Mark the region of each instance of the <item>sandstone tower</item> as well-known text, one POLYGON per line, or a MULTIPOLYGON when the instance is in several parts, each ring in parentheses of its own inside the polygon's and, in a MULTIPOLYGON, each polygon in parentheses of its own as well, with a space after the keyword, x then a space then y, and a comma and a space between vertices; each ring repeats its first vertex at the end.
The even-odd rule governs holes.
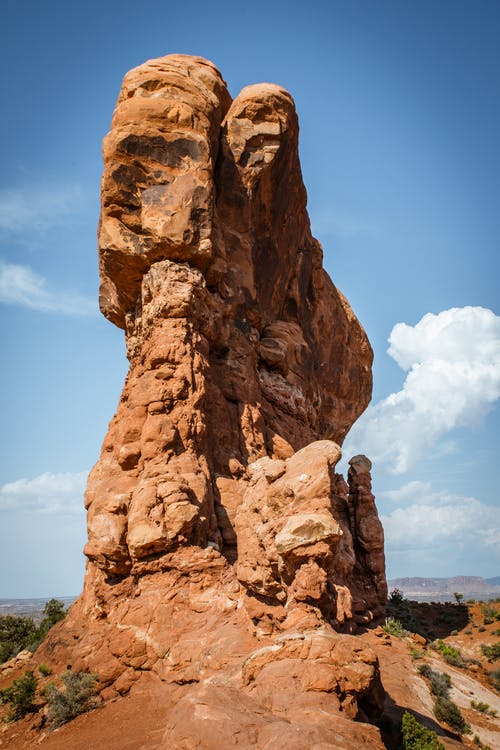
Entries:
POLYGON ((247 87, 232 101, 219 71, 205 59, 173 54, 148 62, 126 74, 104 150, 99 250, 101 280, 100 307, 106 317, 125 331, 130 369, 116 413, 87 486, 88 534, 85 589, 64 623, 54 629, 43 647, 48 657, 99 674, 104 699, 126 693, 148 671, 170 687, 172 717, 165 729, 165 747, 233 747, 235 725, 258 739, 247 747, 310 747, 317 740, 324 747, 342 747, 342 722, 356 717, 367 720, 378 716, 382 695, 375 655, 349 634, 383 615, 387 595, 382 532, 371 491, 370 462, 363 455, 352 458, 347 482, 335 470, 344 436, 370 400, 372 351, 361 325, 322 267, 322 249, 311 233, 298 154, 298 123, 293 98, 282 87, 266 83, 247 87), (331 744, 323 712, 336 715, 336 744, 331 744))

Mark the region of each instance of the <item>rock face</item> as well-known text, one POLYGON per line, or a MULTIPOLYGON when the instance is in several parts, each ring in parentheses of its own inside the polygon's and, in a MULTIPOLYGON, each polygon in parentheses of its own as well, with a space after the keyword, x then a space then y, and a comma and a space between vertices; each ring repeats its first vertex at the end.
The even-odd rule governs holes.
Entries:
POLYGON ((311 235, 298 154, 298 123, 292 96, 278 85, 262 84, 246 87, 233 102, 218 69, 202 58, 174 55, 147 62, 126 75, 109 132, 105 139, 99 247, 101 280, 100 307, 106 317, 125 330, 130 369, 118 408, 87 486, 88 530, 86 588, 66 620, 44 646, 47 656, 99 673, 106 697, 125 692, 148 669, 168 684, 185 686, 164 736, 165 747, 213 747, 196 743, 211 721, 223 728, 228 747, 291 746, 291 732, 302 747, 345 747, 324 726, 324 711, 372 720, 380 709, 382 693, 375 656, 347 633, 383 614, 387 592, 384 569, 383 534, 371 493, 370 462, 361 455, 351 460, 347 484, 335 471, 345 434, 370 401, 372 352, 365 334, 345 299, 323 270, 321 245, 311 235), (235 725, 246 726, 258 744, 233 739, 235 725), (297 716, 303 718, 303 734, 297 728, 297 716))

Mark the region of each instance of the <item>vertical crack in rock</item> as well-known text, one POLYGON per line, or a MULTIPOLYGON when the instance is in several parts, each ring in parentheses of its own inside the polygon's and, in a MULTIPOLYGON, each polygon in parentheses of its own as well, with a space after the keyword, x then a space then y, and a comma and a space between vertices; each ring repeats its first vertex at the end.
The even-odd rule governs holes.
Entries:
POLYGON ((186 698, 176 706, 165 739, 179 747, 201 728, 195 716, 181 732, 182 717, 198 699, 213 708, 232 700, 233 720, 254 726, 260 710, 282 741, 293 711, 311 711, 303 737, 323 738, 319 714, 326 709, 351 718, 375 718, 382 702, 376 657, 349 633, 383 615, 386 598, 383 534, 371 492, 370 461, 359 456, 352 459, 347 484, 335 470, 344 436, 370 401, 372 352, 363 328, 322 267, 322 248, 311 233, 298 154, 298 120, 291 94, 269 83, 248 86, 232 101, 218 69, 203 58, 173 55, 147 62, 126 75, 103 150, 102 209, 99 229, 100 307, 106 317, 125 331, 130 368, 119 404, 87 486, 88 538, 85 590, 66 620, 42 647, 53 658, 99 673, 106 698, 127 691, 140 674, 149 669, 166 682, 184 686, 186 698))

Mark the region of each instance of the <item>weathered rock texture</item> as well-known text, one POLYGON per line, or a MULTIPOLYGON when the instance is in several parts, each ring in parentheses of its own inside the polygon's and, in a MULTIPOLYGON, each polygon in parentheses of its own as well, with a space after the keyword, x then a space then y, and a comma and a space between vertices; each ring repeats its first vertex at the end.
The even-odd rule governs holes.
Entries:
POLYGON ((109 132, 105 139, 100 230, 101 311, 126 332, 130 370, 118 408, 87 486, 88 531, 86 589, 69 616, 44 647, 48 655, 99 673, 107 696, 126 692, 142 672, 150 670, 176 689, 176 707, 165 730, 165 748, 219 747, 221 731, 227 747, 347 747, 325 717, 376 718, 382 695, 375 656, 348 633, 382 615, 386 597, 382 531, 371 492, 370 462, 362 455, 352 459, 347 483, 335 471, 343 438, 370 399, 372 353, 367 337, 346 301, 323 270, 321 245, 311 235, 298 156, 298 121, 291 95, 276 84, 247 86, 233 102, 216 67, 202 58, 174 55, 148 62, 126 75, 109 132))

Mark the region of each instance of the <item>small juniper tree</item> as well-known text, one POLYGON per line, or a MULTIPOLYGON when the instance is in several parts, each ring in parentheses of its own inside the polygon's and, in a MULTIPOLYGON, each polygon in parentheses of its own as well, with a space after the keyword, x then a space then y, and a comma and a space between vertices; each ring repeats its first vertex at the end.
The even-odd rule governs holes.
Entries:
POLYGON ((439 741, 436 733, 426 728, 410 713, 405 711, 402 718, 402 746, 403 750, 445 750, 444 745, 439 741))
POLYGON ((15 721, 22 718, 34 708, 34 700, 38 681, 33 672, 28 670, 19 678, 12 683, 11 687, 5 689, 0 692, 0 697, 2 702, 10 702, 11 706, 7 718, 10 721, 15 721))
POLYGON ((37 629, 33 620, 27 617, 8 615, 0 616, 0 664, 17 655, 21 650, 25 649, 33 638, 37 629))

